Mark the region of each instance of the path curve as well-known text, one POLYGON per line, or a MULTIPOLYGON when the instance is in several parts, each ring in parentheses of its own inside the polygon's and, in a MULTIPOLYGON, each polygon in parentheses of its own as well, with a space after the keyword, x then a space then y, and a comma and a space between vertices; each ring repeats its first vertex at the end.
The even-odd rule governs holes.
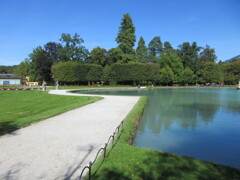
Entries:
MULTIPOLYGON (((79 175, 83 167, 93 160, 97 152, 106 142, 115 129, 126 116, 140 98, 138 97, 114 96, 101 96, 103 99, 94 103, 67 112, 62 114, 39 122, 11 133, 0 137, 0 179, 5 180, 16 179, 20 180, 35 179, 45 179, 49 180, 54 179, 76 179, 79 175)), ((97 96, 95 95, 88 95, 67 93, 68 90, 51 90, 49 94, 80 96, 97 96)))

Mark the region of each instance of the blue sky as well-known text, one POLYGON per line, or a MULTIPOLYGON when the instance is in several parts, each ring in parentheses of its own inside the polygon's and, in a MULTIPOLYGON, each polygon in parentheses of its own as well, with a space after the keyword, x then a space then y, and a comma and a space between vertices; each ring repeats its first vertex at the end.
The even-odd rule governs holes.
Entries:
POLYGON ((199 46, 209 45, 215 49, 218 60, 225 60, 240 54, 240 0, 87 0, 20 0, 0 0, 0 65, 13 65, 18 64, 31 53, 33 49, 40 45, 42 46, 51 41, 58 42, 62 33, 68 33, 72 34, 77 33, 86 41, 83 45, 90 50, 95 47, 99 46, 108 49, 118 46, 115 41, 123 14, 129 13, 133 20, 136 30, 137 43, 141 35, 147 43, 155 36, 160 36, 162 41, 169 41, 174 48, 183 43, 196 41, 199 46))

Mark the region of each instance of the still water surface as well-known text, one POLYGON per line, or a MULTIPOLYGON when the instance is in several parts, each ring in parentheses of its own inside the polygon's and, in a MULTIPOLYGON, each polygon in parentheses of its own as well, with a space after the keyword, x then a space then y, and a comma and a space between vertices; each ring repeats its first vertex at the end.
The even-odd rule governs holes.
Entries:
POLYGON ((225 88, 213 89, 199 89, 195 88, 183 89, 159 89, 153 89, 126 91, 112 91, 90 92, 96 94, 127 95, 144 95, 148 96, 148 102, 142 117, 135 140, 135 145, 139 147, 149 148, 182 155, 189 156, 230 166, 237 168, 240 168, 240 92, 235 89, 225 88))

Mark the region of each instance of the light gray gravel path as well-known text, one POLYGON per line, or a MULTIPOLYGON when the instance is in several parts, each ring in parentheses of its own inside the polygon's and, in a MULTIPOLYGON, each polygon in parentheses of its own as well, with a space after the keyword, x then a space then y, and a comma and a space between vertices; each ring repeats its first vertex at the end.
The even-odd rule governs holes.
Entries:
MULTIPOLYGON (((101 96, 105 98, 99 101, 82 107, 45 120, 0 137, 0 179, 3 180, 17 179, 18 180, 32 180, 45 179, 49 180, 54 179, 76 179, 79 175, 83 167, 93 160, 97 152, 106 142, 115 129, 126 116, 136 103, 140 97, 110 96, 101 96)), ((86 95, 74 94, 67 93, 67 90, 51 90, 49 94, 84 96, 86 95)), ((93 95, 88 95, 86 96, 95 96, 93 95)))

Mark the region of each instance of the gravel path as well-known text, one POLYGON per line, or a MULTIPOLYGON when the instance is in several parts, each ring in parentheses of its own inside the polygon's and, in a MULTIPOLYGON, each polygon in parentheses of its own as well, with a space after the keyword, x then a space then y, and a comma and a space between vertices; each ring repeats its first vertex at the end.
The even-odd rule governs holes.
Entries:
MULTIPOLYGON (((3 180, 17 179, 21 180, 52 179, 76 179, 80 174, 83 167, 93 160, 97 152, 106 142, 115 129, 126 116, 136 103, 140 97, 110 96, 101 96, 105 98, 99 101, 42 121, 11 133, 0 137, 0 179, 3 180)), ((74 94, 67 93, 66 90, 51 90, 49 94, 84 96, 86 95, 74 94)))

